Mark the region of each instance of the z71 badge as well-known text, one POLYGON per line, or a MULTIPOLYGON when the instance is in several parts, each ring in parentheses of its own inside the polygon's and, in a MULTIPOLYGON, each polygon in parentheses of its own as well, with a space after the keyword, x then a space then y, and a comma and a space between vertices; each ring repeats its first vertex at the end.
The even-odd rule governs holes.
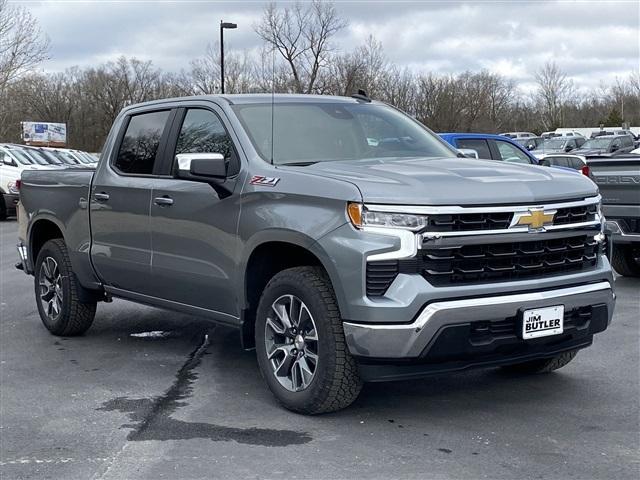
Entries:
POLYGON ((275 187, 278 182, 279 182, 280 178, 276 177, 268 177, 256 175, 251 178, 250 183, 252 185, 259 185, 264 186, 275 187))

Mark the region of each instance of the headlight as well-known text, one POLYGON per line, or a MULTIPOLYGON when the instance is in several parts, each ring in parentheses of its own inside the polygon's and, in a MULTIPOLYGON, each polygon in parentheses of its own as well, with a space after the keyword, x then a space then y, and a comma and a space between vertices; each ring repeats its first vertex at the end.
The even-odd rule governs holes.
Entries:
POLYGON ((11 181, 12 182, 8 182, 7 187, 9 192, 13 194, 19 194, 19 189, 15 182, 11 181))
POLYGON ((349 203, 347 206, 347 213, 352 223, 356 228, 371 227, 393 228, 414 231, 418 231, 427 226, 428 217, 423 215, 407 214, 401 213, 372 211, 367 209, 364 205, 357 203, 349 203))

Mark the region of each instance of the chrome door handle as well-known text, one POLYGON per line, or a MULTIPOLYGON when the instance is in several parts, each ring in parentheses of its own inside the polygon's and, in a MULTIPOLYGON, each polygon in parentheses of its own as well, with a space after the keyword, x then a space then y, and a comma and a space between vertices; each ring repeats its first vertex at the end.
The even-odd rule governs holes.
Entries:
POLYGON ((99 202, 104 202, 108 201, 110 197, 109 194, 108 194, 104 192, 99 192, 101 193, 95 193, 94 195, 94 199, 99 202))
POLYGON ((161 197, 157 197, 154 199, 154 203, 159 206, 163 207, 165 206, 169 206, 173 205, 174 202, 172 198, 165 196, 161 197))

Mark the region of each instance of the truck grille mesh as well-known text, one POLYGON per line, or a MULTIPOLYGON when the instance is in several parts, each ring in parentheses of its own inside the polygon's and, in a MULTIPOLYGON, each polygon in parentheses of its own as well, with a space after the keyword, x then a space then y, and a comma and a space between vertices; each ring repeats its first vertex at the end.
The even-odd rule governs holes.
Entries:
POLYGON ((446 248, 423 248, 413 259, 372 262, 367 263, 366 287, 368 296, 382 296, 399 273, 420 274, 434 286, 461 285, 459 284, 502 282, 523 279, 543 278, 548 276, 576 272, 597 266, 598 244, 591 235, 581 235, 564 238, 461 246, 446 248))
MULTIPOLYGON (((513 212, 489 212, 485 213, 475 213, 443 214, 429 215, 428 224, 426 231, 431 232, 458 232, 508 229, 511 223, 513 216, 513 212)), ((596 204, 590 204, 573 207, 561 208, 557 209, 554 219, 554 225, 564 225, 592 221, 596 220, 597 208, 596 204)))

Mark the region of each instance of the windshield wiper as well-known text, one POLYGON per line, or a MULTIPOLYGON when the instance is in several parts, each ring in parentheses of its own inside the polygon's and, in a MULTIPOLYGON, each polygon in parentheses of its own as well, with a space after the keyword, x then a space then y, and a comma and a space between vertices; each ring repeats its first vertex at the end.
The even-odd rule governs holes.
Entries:
POLYGON ((307 166, 312 165, 318 163, 318 161, 309 161, 305 162, 294 162, 282 163, 278 165, 285 166, 307 166))

